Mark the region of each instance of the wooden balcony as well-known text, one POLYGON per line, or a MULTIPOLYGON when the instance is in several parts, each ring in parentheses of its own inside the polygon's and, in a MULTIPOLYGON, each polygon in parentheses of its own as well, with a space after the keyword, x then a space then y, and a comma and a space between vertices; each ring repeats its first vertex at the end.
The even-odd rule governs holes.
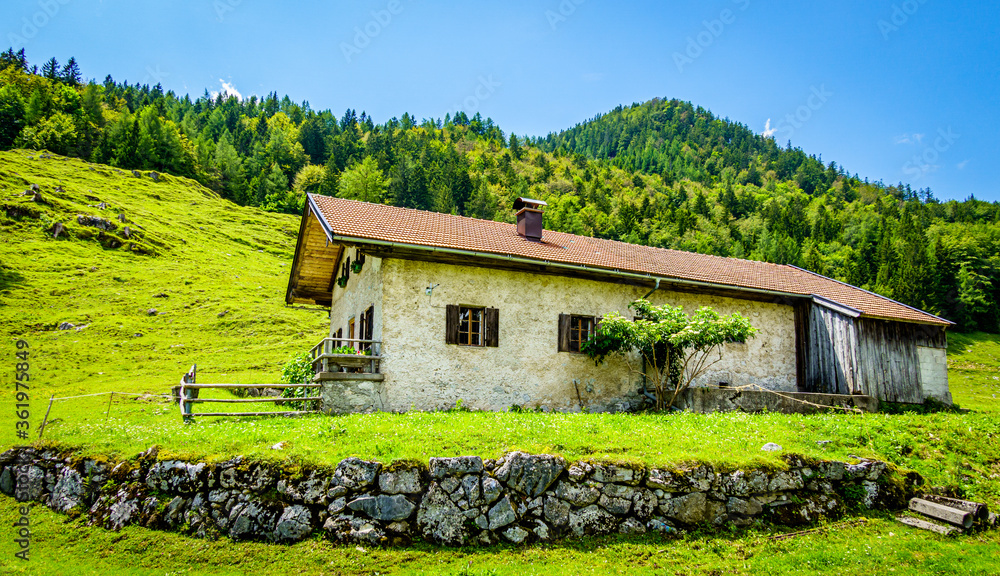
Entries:
POLYGON ((380 381, 384 378, 380 371, 380 359, 381 341, 357 339, 345 339, 325 338, 310 351, 314 375, 313 381, 342 380, 361 380, 380 381), (344 346, 351 346, 355 349, 364 351, 364 354, 353 354, 335 353, 334 350, 344 346))

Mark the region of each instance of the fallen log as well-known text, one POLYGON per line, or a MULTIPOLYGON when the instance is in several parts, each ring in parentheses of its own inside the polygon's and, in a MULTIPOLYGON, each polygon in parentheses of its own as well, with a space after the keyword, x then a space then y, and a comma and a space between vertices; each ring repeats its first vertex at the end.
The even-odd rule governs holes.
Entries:
POLYGON ((912 498, 909 503, 909 508, 911 511, 967 529, 971 527, 973 522, 972 513, 918 498, 912 498))
POLYGON ((934 503, 969 512, 973 515, 974 520, 988 520, 990 515, 987 504, 976 502, 958 499, 935 495, 925 495, 920 498, 934 503))

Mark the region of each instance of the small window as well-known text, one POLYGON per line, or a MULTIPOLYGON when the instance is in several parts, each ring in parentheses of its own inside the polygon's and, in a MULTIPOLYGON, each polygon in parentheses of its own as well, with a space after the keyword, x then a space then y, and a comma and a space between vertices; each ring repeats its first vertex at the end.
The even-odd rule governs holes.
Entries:
POLYGON ((448 305, 446 311, 446 343, 463 346, 488 347, 498 347, 499 333, 499 311, 495 308, 491 308, 455 305, 448 305))
POLYGON ((601 319, 593 316, 560 314, 559 321, 558 348, 559 352, 567 352, 580 353, 582 344, 591 338, 594 334, 595 328, 601 319))

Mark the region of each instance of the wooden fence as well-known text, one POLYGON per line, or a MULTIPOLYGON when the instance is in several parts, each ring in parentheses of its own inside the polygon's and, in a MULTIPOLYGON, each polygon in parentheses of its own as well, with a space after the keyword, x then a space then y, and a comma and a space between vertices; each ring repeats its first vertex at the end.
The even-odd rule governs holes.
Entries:
POLYGON ((278 402, 321 402, 321 396, 314 396, 302 398, 268 397, 230 399, 221 399, 199 398, 199 391, 205 389, 273 388, 277 389, 300 388, 316 389, 321 388, 320 384, 196 384, 197 365, 193 365, 189 371, 181 378, 180 384, 173 389, 175 399, 178 403, 182 417, 185 422, 193 422, 195 416, 291 416, 318 413, 318 410, 244 412, 192 412, 192 404, 199 403, 211 403, 234 404, 278 402))

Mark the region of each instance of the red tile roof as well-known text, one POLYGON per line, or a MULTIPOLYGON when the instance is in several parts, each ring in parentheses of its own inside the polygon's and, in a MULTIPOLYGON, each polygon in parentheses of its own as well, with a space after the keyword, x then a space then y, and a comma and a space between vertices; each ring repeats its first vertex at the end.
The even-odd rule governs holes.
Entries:
POLYGON ((446 248, 633 273, 663 278, 707 283, 721 286, 780 292, 804 296, 817 295, 858 310, 863 316, 946 326, 949 321, 878 295, 793 266, 706 255, 581 236, 546 230, 540 243, 518 236, 515 225, 498 222, 314 195, 308 195, 333 235, 420 246, 446 248))

